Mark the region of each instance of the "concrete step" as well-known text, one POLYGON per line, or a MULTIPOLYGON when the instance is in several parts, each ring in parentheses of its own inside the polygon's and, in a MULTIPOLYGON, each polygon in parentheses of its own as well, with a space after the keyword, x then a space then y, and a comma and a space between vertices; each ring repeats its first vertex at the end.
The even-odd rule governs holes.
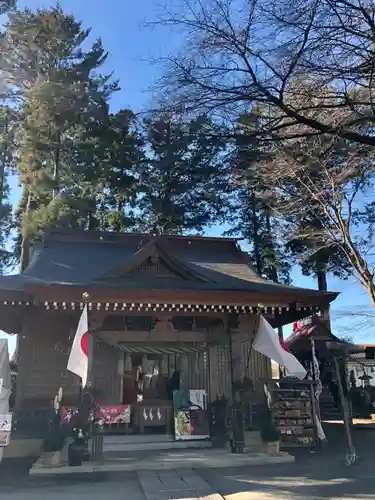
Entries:
POLYGON ((253 451, 253 452, 257 451, 261 451, 263 448, 262 439, 261 441, 260 431, 245 431, 245 447, 249 450, 253 451))
MULTIPOLYGON (((291 463, 295 461, 294 457, 282 451, 278 456, 270 456, 264 453, 233 454, 225 450, 208 450, 165 451, 140 454, 135 453, 121 459, 99 463, 86 463, 79 467, 71 467, 64 465, 58 468, 44 468, 41 461, 37 461, 30 470, 29 475, 48 475, 53 476, 60 475, 94 473, 107 472, 141 471, 150 470, 196 469, 205 468, 217 468, 242 467, 278 464, 283 463, 291 463)), ((277 468, 275 472, 277 475, 277 468)))
POLYGON ((174 441, 174 438, 172 434, 135 434, 137 435, 132 434, 126 435, 122 434, 118 435, 113 434, 109 435, 104 435, 104 442, 112 445, 113 444, 121 443, 123 444, 146 443, 162 443, 174 441))
POLYGON ((139 451, 177 450, 190 449, 203 449, 212 448, 212 443, 208 440, 196 440, 192 441, 181 441, 159 442, 150 442, 116 443, 111 444, 104 441, 103 450, 105 457, 117 457, 130 452, 139 451))

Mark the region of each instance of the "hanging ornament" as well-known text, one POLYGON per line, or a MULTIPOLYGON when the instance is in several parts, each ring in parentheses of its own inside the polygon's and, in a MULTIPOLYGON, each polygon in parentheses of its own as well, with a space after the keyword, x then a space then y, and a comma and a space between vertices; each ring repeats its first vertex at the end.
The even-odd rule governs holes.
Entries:
POLYGON ((61 403, 63 398, 63 389, 61 386, 58 391, 57 398, 59 403, 61 403))
POLYGON ((199 362, 199 353, 195 353, 194 358, 194 369, 196 374, 199 374, 200 369, 199 362))
POLYGON ((117 368, 117 372, 119 376, 123 376, 125 369, 125 362, 124 358, 120 358, 118 361, 117 368))

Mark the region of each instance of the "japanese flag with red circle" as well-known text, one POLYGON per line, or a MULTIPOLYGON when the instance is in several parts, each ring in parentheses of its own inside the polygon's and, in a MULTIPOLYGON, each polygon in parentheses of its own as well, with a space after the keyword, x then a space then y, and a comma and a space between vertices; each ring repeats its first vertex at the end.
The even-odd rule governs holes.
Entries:
POLYGON ((81 315, 69 357, 67 369, 82 378, 82 387, 86 387, 88 367, 88 317, 87 306, 86 304, 81 315))
POLYGON ((262 315, 260 318, 258 330, 253 341, 252 348, 256 351, 266 356, 285 368, 288 375, 295 376, 301 379, 305 378, 307 372, 302 365, 293 354, 288 351, 284 343, 266 319, 262 315))

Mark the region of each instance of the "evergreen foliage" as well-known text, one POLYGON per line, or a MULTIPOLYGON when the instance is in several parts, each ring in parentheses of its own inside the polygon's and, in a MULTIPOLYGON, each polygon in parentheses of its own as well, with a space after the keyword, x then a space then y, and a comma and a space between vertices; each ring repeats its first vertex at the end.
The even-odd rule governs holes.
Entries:
POLYGON ((117 90, 117 82, 109 83, 110 75, 102 76, 96 72, 106 59, 107 55, 100 40, 96 40, 86 52, 81 48, 90 34, 72 16, 64 14, 60 6, 49 9, 16 11, 10 14, 0 46, 2 67, 8 83, 9 98, 18 103, 22 115, 17 132, 18 159, 17 166, 23 191, 16 219, 20 227, 21 247, 21 269, 27 265, 28 245, 49 225, 90 228, 95 227, 95 218, 98 193, 102 191, 104 179, 101 136, 103 129, 108 127, 108 101, 113 92, 117 90))
MULTIPOLYGON (((375 303, 374 268, 369 256, 374 241, 375 205, 373 201, 374 170, 373 103, 373 45, 365 44, 353 59, 344 54, 349 27, 335 24, 329 37, 320 23, 309 25, 304 0, 297 0, 295 7, 271 2, 268 21, 271 33, 282 26, 290 34, 291 20, 302 26, 296 40, 315 36, 323 45, 300 44, 287 37, 285 46, 276 39, 267 39, 271 51, 263 53, 254 16, 235 17, 229 0, 197 5, 199 15, 192 19, 175 17, 170 21, 186 28, 192 36, 188 54, 183 54, 166 78, 169 101, 160 111, 139 117, 126 108, 110 113, 111 96, 119 89, 117 82, 102 70, 108 56, 100 39, 92 41, 90 31, 60 7, 18 10, 12 0, 0 2, 0 7, 9 16, 0 37, 1 96, 0 119, 0 273, 17 257, 23 270, 27 265, 29 245, 49 226, 122 232, 132 230, 170 234, 201 233, 219 221, 230 225, 230 234, 244 237, 250 248, 250 261, 261 276, 278 282, 289 283, 291 266, 297 263, 305 273, 317 275, 321 290, 326 287, 325 273, 332 271, 341 277, 356 276, 375 303), (12 217, 7 179, 15 171, 23 190, 16 214, 12 217), (352 60, 345 73, 336 74, 327 47, 336 48, 344 60, 352 60), (332 79, 318 80, 323 72, 344 81, 351 74, 353 89, 347 92, 332 79), (14 255, 6 250, 6 244, 15 226, 17 231, 14 255), (252 70, 256 61, 271 71, 272 78, 252 70), (245 39, 248 32, 254 33, 255 53, 245 39), (307 78, 311 70, 315 80, 307 78)), ((317 21, 325 4, 327 19, 353 19, 352 12, 356 11, 355 25, 359 39, 369 40, 369 6, 366 1, 359 11, 350 0, 336 11, 324 0, 311 15, 317 21)), ((245 11, 256 13, 263 27, 266 20, 260 3, 250 2, 245 11)))
POLYGON ((223 208, 224 166, 221 158, 225 145, 220 139, 215 139, 213 134, 214 124, 203 117, 186 120, 171 116, 163 116, 154 116, 144 121, 145 160, 140 171, 140 188, 141 194, 138 204, 141 213, 139 229, 147 231, 155 230, 161 233, 176 234, 191 231, 202 231, 216 221, 223 208))

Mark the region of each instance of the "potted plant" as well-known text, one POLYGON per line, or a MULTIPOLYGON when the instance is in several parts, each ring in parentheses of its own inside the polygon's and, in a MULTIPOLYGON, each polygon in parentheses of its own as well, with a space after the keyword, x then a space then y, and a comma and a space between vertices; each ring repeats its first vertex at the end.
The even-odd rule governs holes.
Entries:
POLYGON ((65 440, 65 435, 60 425, 53 425, 51 424, 45 437, 43 444, 44 455, 43 456, 43 462, 46 467, 59 467, 61 463, 61 451, 64 446, 65 440))
POLYGON ((72 428, 72 433, 71 433, 73 440, 69 445, 68 450, 68 464, 71 466, 80 466, 84 460, 85 456, 85 446, 89 436, 88 427, 81 419, 77 418, 73 423, 72 428))
POLYGON ((227 442, 228 439, 227 424, 228 400, 224 394, 218 394, 215 400, 209 405, 210 415, 210 430, 211 438, 213 446, 220 447, 224 446, 227 442))
POLYGON ((265 446, 267 453, 272 456, 275 456, 279 454, 280 444, 280 433, 273 420, 270 415, 265 420, 261 429, 261 438, 265 446))

